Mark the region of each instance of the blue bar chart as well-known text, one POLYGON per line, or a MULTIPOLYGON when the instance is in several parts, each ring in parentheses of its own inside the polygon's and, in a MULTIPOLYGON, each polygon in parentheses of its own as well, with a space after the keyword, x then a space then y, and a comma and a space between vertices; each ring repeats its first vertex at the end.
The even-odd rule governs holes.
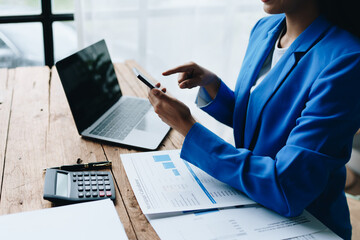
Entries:
POLYGON ((175 176, 180 176, 180 174, 178 170, 177 170, 175 165, 171 159, 171 157, 167 154, 163 155, 154 155, 153 158, 156 163, 161 163, 163 165, 164 169, 168 169, 172 171, 175 176))

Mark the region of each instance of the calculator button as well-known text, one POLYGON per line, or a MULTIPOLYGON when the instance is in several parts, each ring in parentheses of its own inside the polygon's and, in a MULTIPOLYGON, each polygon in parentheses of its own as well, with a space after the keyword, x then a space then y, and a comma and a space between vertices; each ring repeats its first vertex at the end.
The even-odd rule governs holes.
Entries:
POLYGON ((88 197, 92 196, 91 195, 91 193, 90 192, 86 192, 85 196, 88 197))
POLYGON ((93 172, 92 171, 91 176, 95 176, 96 174, 97 173, 93 172))
POLYGON ((105 185, 110 185, 110 181, 105 181, 105 185))
POLYGON ((103 180, 103 177, 99 176, 97 177, 98 181, 103 180))
POLYGON ((112 195, 111 191, 106 191, 106 195, 107 197, 111 197, 112 195))
POLYGON ((73 178, 73 182, 76 182, 76 178, 73 178))
POLYGON ((90 179, 90 177, 84 177, 85 182, 86 181, 89 181, 90 179))
POLYGON ((92 186, 93 185, 96 185, 98 183, 95 181, 91 181, 92 186))
POLYGON ((80 172, 78 173, 77 174, 78 177, 82 177, 84 175, 80 172))
POLYGON ((81 181, 83 180, 83 177, 78 177, 78 180, 81 181))
POLYGON ((105 196, 105 192, 103 191, 99 191, 99 195, 100 197, 104 197, 105 196))
POLYGON ((102 181, 98 181, 99 186, 100 185, 103 185, 105 183, 102 181))
POLYGON ((85 181, 85 185, 88 185, 86 186, 90 185, 90 181, 85 181))
POLYGON ((84 172, 84 176, 89 176, 89 172, 84 172))
POLYGON ((90 191, 90 186, 85 186, 85 190, 88 191, 90 191))
POLYGON ((105 180, 109 180, 109 177, 107 176, 104 177, 105 180))
POLYGON ((76 177, 76 173, 73 173, 72 176, 75 177, 76 177))
POLYGON ((78 189, 78 191, 83 191, 85 189, 81 186, 79 186, 78 189))
POLYGON ((83 181, 79 181, 78 184, 78 186, 83 186, 83 181))
POLYGON ((97 186, 92 186, 92 191, 97 191, 97 186))
POLYGON ((80 192, 79 191, 78 196, 79 198, 83 198, 84 196, 84 194, 80 192))
POLYGON ((93 192, 92 195, 93 197, 97 197, 98 196, 97 192, 93 192))
POLYGON ((106 190, 110 190, 112 188, 108 185, 106 185, 105 188, 106 190))
POLYGON ((99 185, 101 186, 98 186, 99 190, 102 190, 100 191, 104 190, 104 186, 103 185, 99 185))
POLYGON ((92 176, 91 179, 92 181, 96 181, 96 177, 94 176, 92 176))

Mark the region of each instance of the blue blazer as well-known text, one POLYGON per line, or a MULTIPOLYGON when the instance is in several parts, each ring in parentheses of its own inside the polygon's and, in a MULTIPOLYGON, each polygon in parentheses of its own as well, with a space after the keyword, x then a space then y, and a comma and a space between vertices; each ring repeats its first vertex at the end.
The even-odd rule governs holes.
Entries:
POLYGON ((347 203, 344 192, 346 175, 345 164, 350 158, 353 137, 360 125, 360 44, 358 39, 347 32, 329 23, 322 17, 318 17, 292 44, 284 55, 255 90, 250 95, 250 91, 264 62, 275 43, 285 23, 285 15, 275 15, 260 20, 255 26, 251 34, 248 47, 234 92, 222 82, 216 98, 202 109, 226 125, 233 127, 235 140, 235 147, 220 138, 198 123, 193 126, 185 138, 181 153, 181 157, 199 167, 216 178, 240 190, 257 202, 285 216, 296 216, 306 209, 332 230, 344 239, 351 239, 351 227, 347 203))

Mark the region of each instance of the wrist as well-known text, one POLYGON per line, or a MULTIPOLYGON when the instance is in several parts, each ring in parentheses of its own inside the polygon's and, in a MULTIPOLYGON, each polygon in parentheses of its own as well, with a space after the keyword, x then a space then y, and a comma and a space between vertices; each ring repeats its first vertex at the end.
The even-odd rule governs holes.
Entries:
POLYGON ((221 81, 216 75, 214 75, 212 80, 211 83, 205 86, 204 87, 208 93, 209 95, 212 99, 212 100, 215 99, 216 96, 218 92, 220 87, 221 81))
POLYGON ((183 124, 181 129, 179 129, 179 132, 185 137, 196 122, 194 118, 191 116, 190 118, 183 122, 185 123, 183 124))

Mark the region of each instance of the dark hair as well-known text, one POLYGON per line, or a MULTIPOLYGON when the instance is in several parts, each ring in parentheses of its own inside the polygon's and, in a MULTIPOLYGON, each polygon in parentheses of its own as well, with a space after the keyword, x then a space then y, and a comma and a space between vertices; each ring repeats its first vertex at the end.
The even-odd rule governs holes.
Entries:
POLYGON ((325 16, 329 21, 338 26, 350 32, 356 36, 360 38, 360 0, 317 0, 319 9, 321 14, 325 16))

